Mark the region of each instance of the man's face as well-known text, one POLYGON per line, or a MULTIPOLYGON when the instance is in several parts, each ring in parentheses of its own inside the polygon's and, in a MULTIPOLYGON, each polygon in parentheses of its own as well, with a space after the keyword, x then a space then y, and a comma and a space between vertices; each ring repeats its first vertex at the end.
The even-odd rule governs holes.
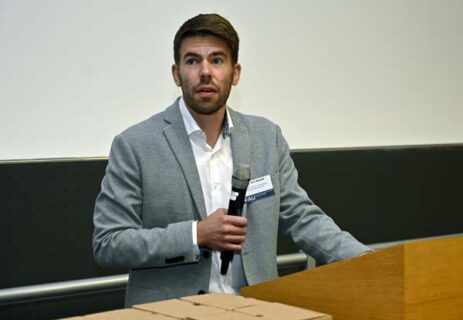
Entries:
POLYGON ((225 106, 232 86, 238 84, 241 68, 239 64, 232 65, 231 58, 231 54, 226 42, 215 36, 194 36, 183 39, 180 49, 180 61, 172 66, 172 73, 176 84, 181 87, 184 99, 188 107, 197 114, 208 115, 216 112, 225 106))

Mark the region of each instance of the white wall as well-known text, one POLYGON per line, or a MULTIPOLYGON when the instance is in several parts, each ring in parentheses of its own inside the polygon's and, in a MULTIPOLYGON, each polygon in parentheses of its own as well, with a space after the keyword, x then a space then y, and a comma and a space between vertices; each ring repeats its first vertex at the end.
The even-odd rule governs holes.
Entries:
POLYGON ((241 36, 241 61, 243 68, 241 83, 234 90, 229 104, 239 111, 265 116, 280 124, 292 148, 310 148, 455 143, 463 143, 463 0, 343 0, 333 1, 285 0, 184 1, 124 0, 0 0, 0 159, 96 156, 107 156, 113 136, 128 126, 145 118, 169 105, 181 91, 175 87, 170 74, 173 35, 184 20, 201 12, 218 12, 231 20, 241 36))

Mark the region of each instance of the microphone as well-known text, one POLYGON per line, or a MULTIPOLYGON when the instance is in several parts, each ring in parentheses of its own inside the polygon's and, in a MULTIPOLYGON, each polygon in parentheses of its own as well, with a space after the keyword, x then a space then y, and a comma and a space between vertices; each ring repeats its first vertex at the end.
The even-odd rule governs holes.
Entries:
MULTIPOLYGON (((238 164, 232 176, 232 189, 229 203, 228 214, 236 216, 241 216, 245 200, 246 190, 249 184, 251 174, 250 171, 250 166, 242 164, 238 164)), ((221 265, 221 269, 220 273, 226 276, 229 265, 229 262, 232 261, 234 252, 230 251, 221 252, 220 257, 222 261, 221 265)))

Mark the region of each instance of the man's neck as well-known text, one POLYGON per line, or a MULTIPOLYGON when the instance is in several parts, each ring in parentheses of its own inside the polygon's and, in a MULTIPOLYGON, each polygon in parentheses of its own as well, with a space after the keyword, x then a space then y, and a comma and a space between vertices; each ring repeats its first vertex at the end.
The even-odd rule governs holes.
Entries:
POLYGON ((215 112, 211 114, 206 115, 197 113, 187 106, 187 108, 198 125, 205 134, 206 138, 207 144, 213 148, 215 145, 222 132, 224 119, 226 110, 225 106, 221 108, 215 112))

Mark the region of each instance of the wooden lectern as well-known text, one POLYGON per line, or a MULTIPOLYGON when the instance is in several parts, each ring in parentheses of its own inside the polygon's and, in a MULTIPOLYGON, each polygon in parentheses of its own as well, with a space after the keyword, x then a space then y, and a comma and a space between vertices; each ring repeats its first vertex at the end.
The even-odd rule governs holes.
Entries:
POLYGON ((411 242, 388 248, 369 254, 290 275, 240 290, 243 296, 284 303, 333 315, 333 320, 401 320, 430 319, 463 320, 463 237, 451 237, 445 239, 411 242))

